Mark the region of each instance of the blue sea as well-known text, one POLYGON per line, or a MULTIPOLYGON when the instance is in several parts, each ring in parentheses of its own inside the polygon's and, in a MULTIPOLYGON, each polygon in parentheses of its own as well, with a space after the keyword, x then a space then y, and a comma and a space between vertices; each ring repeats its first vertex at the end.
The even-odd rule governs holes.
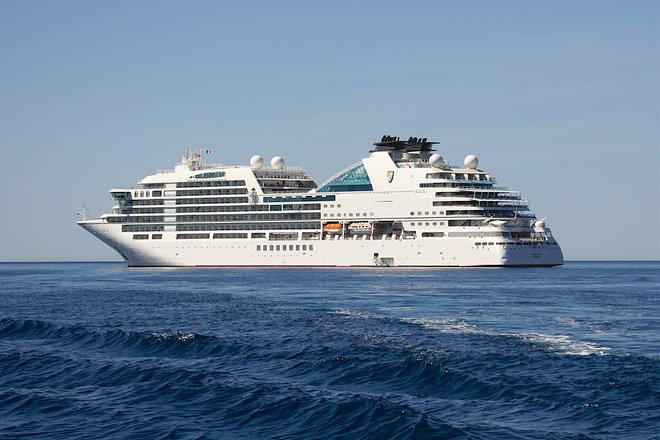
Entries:
POLYGON ((118 263, 0 264, 0 438, 97 439, 660 439, 660 262, 570 262, 559 268, 404 270, 388 268, 360 269, 137 269, 118 263))

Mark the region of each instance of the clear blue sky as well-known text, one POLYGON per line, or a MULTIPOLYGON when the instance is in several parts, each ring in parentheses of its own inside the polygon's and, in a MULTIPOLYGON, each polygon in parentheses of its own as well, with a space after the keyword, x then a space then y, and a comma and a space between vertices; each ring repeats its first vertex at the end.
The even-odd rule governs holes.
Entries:
POLYGON ((480 167, 493 173, 502 184, 521 191, 538 217, 547 217, 568 259, 660 259, 660 44, 660 1, 454 1, 272 2, 60 1, 0 0, 0 147, 2 152, 0 238, 0 261, 116 259, 115 253, 74 223, 83 202, 96 217, 113 206, 106 191, 113 186, 131 185, 156 169, 173 167, 183 146, 212 147, 214 160, 230 164, 246 164, 251 154, 282 155, 289 165, 305 166, 319 182, 366 155, 371 143, 385 133, 403 136, 418 135, 441 141, 440 152, 455 165, 468 153, 479 155, 480 167))

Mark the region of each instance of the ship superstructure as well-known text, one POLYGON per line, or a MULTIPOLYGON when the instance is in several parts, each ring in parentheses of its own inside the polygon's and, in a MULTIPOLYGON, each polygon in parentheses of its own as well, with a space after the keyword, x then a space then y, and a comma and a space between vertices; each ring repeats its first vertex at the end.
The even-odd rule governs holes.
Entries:
POLYGON ((520 193, 497 185, 490 173, 478 169, 477 157, 468 154, 462 167, 452 167, 432 150, 435 143, 415 136, 406 140, 384 135, 366 158, 348 167, 318 186, 304 169, 285 167, 283 159, 277 155, 266 168, 262 156, 252 156, 249 166, 229 166, 204 164, 201 153, 187 149, 177 168, 145 177, 134 188, 112 188, 109 192, 116 203, 111 212, 92 220, 83 220, 78 223, 118 252, 130 266, 358 266, 436 267, 447 266, 553 266, 563 264, 562 251, 544 220, 537 220, 520 193))

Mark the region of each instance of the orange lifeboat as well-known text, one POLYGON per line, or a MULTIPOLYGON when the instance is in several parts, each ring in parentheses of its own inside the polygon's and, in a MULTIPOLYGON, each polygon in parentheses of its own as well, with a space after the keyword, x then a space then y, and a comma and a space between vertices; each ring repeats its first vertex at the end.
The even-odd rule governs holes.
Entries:
POLYGON ((343 229, 342 225, 338 223, 329 223, 325 225, 324 226, 324 231, 329 234, 341 234, 343 229))

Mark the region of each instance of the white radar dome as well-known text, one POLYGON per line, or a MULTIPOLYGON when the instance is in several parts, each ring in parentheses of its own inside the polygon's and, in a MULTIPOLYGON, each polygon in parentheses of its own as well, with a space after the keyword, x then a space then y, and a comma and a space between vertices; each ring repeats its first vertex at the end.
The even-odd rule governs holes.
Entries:
POLYGON ((263 157, 259 155, 253 155, 250 160, 250 167, 258 169, 263 167, 263 157))
POLYGON ((279 156, 276 156, 271 159, 271 167, 274 169, 282 169, 284 166, 284 160, 283 158, 279 156))
POLYGON ((429 163, 432 167, 436 168, 440 168, 444 165, 444 161, 443 157, 439 154, 435 153, 436 154, 432 154, 429 158, 429 163))
POLYGON ((535 228, 545 228, 545 224, 546 225, 544 220, 539 220, 535 222, 534 225, 535 228))
POLYGON ((478 159, 475 155, 471 154, 467 156, 466 156, 464 160, 464 164, 466 168, 471 169, 476 169, 478 165, 478 159))

